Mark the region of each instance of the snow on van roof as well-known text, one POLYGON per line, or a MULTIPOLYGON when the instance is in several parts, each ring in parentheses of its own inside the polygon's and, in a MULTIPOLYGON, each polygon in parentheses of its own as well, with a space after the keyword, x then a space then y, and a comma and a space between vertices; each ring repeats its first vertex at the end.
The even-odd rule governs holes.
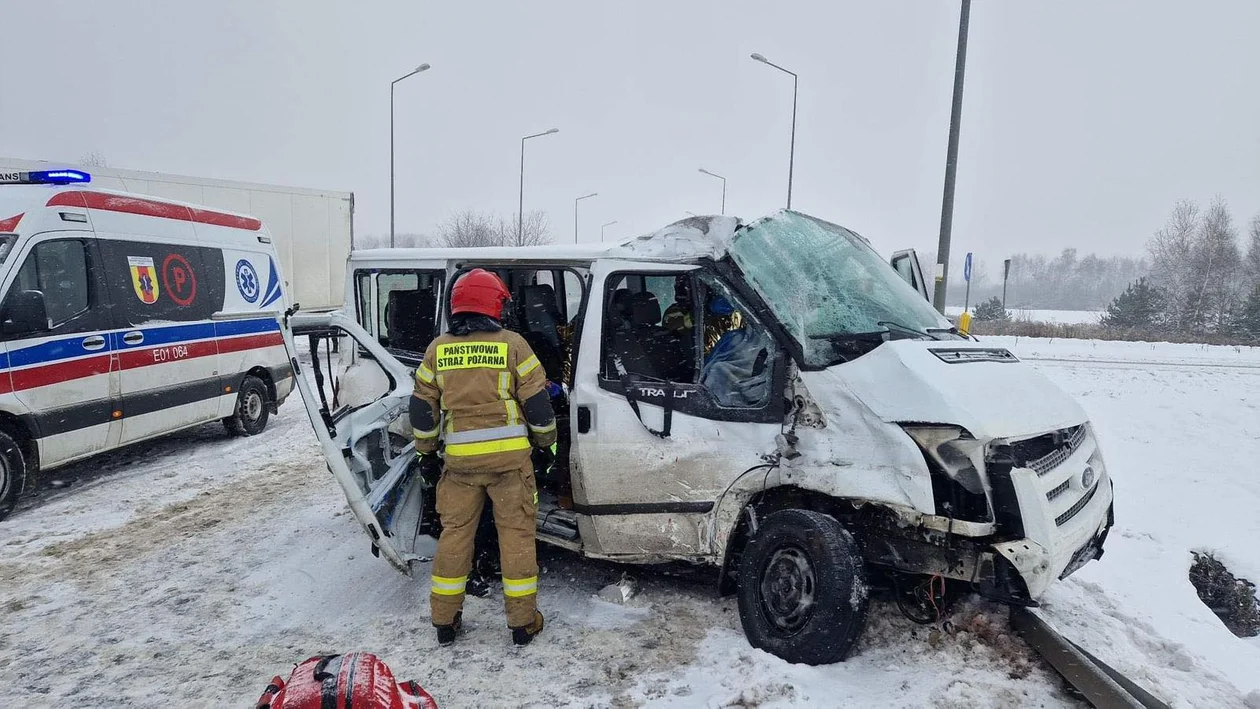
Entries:
POLYGON ((616 244, 556 244, 526 247, 416 248, 383 248, 352 251, 351 260, 369 261, 443 260, 475 259, 489 261, 589 261, 601 258, 656 261, 692 261, 704 258, 721 258, 740 223, 737 218, 724 216, 698 216, 681 220, 649 234, 624 240, 616 244))

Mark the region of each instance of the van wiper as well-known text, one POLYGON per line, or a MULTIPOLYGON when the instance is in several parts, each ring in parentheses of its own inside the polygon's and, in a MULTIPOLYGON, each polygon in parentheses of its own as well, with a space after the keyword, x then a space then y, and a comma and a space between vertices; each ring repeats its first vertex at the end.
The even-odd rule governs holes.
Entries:
POLYGON ((903 332, 909 333, 929 339, 935 340, 939 339, 929 332, 927 332, 891 321, 879 321, 875 324, 886 327, 894 328, 903 332))

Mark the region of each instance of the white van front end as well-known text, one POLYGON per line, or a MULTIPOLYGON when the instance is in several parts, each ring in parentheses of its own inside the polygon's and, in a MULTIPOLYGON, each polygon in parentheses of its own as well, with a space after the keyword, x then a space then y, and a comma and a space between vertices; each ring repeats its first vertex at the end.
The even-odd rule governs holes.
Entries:
MULTIPOLYGON (((988 348, 979 343, 905 340, 886 343, 856 360, 799 376, 813 401, 820 403, 829 424, 853 417, 853 408, 838 409, 833 402, 855 404, 870 416, 867 424, 887 440, 877 448, 846 454, 837 444, 854 440, 832 426, 801 436, 800 453, 814 463, 808 476, 798 474, 796 484, 814 485, 803 478, 826 474, 844 477, 849 469, 889 465, 901 471, 898 476, 877 476, 887 485, 896 480, 898 491, 874 496, 872 500, 907 510, 901 520, 926 530, 983 542, 974 561, 961 560, 934 570, 944 576, 992 586, 992 594, 1016 602, 1036 599, 1051 583, 1101 555, 1102 542, 1111 524, 1112 487, 1099 446, 1084 412, 1074 400, 1004 349, 988 348), (824 447, 835 468, 825 474, 807 448, 811 440, 824 447), (906 466, 906 442, 918 448, 922 464, 906 466), (1018 576, 1005 579, 1000 556, 1018 576)), ((845 481, 836 492, 848 499, 863 492, 845 481)))

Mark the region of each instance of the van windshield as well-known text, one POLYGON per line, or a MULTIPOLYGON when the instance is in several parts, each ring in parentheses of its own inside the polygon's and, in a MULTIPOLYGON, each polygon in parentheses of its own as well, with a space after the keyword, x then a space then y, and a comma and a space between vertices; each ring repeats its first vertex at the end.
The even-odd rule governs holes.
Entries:
POLYGON ((732 258, 803 351, 805 366, 825 367, 864 354, 888 339, 953 339, 952 328, 893 268, 862 239, 848 229, 796 213, 784 211, 753 223, 736 232, 729 249, 732 258))

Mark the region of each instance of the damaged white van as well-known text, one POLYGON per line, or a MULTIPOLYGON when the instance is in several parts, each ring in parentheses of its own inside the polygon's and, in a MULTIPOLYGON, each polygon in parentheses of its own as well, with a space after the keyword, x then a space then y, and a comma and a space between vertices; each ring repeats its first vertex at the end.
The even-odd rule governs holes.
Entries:
POLYGON ((718 567, 721 593, 737 593, 743 626, 750 643, 792 662, 819 664, 843 660, 863 628, 870 588, 889 588, 911 614, 935 607, 944 588, 968 589, 1011 604, 1032 605, 1049 584, 1099 556, 1112 520, 1112 485, 1086 414, 1074 401, 1010 353, 961 336, 925 302, 926 284, 912 252, 901 252, 889 264, 852 231, 799 213, 785 210, 748 224, 729 217, 696 217, 614 247, 365 251, 351 254, 346 314, 292 316, 289 332, 312 339, 317 392, 297 376, 329 463, 378 552, 405 573, 418 558, 417 539, 438 530, 429 493, 417 477, 405 422, 413 365, 446 318, 448 286, 474 267, 498 272, 514 294, 504 321, 532 344, 552 383, 561 443, 558 464, 539 481, 538 539, 585 556, 641 564, 681 561, 718 567), (341 338, 338 356, 322 339, 341 338))

